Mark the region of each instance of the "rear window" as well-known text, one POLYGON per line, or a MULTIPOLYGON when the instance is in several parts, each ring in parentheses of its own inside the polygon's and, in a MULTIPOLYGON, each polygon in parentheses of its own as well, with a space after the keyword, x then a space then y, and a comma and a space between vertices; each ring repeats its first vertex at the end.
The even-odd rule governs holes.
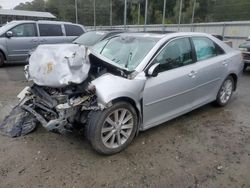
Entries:
POLYGON ((199 61, 205 60, 216 56, 224 54, 224 53, 223 49, 222 49, 210 39, 206 37, 192 37, 193 42, 195 49, 198 62, 199 61))
POLYGON ((65 26, 66 35, 69 36, 79 36, 83 34, 84 32, 84 31, 80 26, 74 25, 67 24, 63 25, 65 26))
POLYGON ((62 29, 60 24, 39 24, 40 37, 41 36, 63 36, 63 34, 62 29))

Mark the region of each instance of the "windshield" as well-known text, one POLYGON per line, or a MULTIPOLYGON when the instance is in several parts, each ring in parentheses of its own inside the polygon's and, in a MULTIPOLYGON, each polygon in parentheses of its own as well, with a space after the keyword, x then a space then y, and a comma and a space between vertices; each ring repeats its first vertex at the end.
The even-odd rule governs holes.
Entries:
POLYGON ((156 38, 153 38, 125 36, 121 36, 119 37, 115 37, 97 44, 93 48, 94 51, 101 54, 110 60, 119 65, 129 70, 130 71, 134 70, 140 63, 157 42, 160 39, 156 38))
POLYGON ((105 34, 105 32, 93 31, 85 33, 76 39, 75 38, 74 43, 81 44, 87 46, 91 46, 95 45, 98 41, 102 39, 105 34))

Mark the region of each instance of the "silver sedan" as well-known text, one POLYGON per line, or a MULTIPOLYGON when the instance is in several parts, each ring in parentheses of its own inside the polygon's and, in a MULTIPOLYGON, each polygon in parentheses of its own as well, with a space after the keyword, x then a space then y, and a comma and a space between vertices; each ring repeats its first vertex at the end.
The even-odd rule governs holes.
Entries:
POLYGON ((100 66, 112 67, 112 71, 107 72, 95 79, 91 83, 95 88, 98 104, 104 106, 103 110, 90 112, 87 128, 87 136, 95 150, 101 153, 108 154, 113 154, 122 150, 128 146, 139 131, 145 130, 177 117, 211 102, 216 102, 219 106, 223 106, 227 105, 236 89, 239 76, 243 68, 241 53, 233 49, 226 44, 212 36, 207 34, 197 33, 173 33, 165 35, 144 33, 127 33, 112 37, 94 46, 90 55, 90 59, 91 63, 96 63, 100 66))

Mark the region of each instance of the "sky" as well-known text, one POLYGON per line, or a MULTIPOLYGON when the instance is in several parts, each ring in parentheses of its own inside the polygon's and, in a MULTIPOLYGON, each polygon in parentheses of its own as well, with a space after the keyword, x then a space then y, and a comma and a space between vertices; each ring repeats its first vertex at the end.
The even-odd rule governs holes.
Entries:
POLYGON ((1 0, 0 1, 0 7, 1 5, 3 9, 12 9, 17 5, 20 3, 28 2, 29 1, 29 2, 33 0, 1 0))

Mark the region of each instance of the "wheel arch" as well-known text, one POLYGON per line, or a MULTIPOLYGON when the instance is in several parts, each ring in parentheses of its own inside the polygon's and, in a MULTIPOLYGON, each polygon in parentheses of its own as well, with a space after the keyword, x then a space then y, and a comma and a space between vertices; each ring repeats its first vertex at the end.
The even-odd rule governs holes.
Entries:
POLYGON ((4 51, 4 49, 3 51, 0 47, 0 52, 3 54, 5 62, 7 59, 6 55, 4 51))
POLYGON ((233 78, 234 82, 234 91, 236 91, 237 87, 238 78, 237 74, 233 73, 232 73, 227 76, 231 76, 233 78))
POLYGON ((142 99, 140 102, 136 103, 132 98, 126 97, 119 97, 114 99, 110 102, 113 103, 123 101, 127 102, 133 106, 135 110, 138 117, 138 124, 137 133, 139 132, 142 121, 142 99))

